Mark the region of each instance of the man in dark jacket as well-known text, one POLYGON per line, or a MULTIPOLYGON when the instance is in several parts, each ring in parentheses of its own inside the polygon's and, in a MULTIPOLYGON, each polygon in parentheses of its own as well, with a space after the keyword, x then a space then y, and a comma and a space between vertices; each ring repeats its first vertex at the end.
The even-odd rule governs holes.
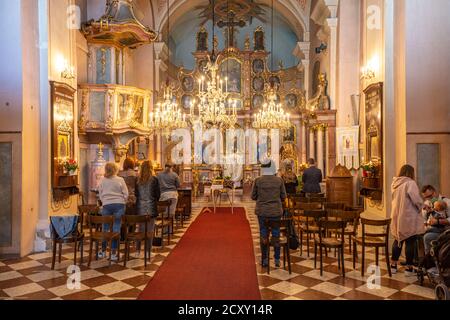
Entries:
MULTIPOLYGON (((276 176, 276 168, 274 163, 271 161, 266 165, 262 165, 261 170, 262 175, 255 180, 252 192, 252 199, 256 201, 256 207, 255 212, 258 217, 260 230, 260 238, 262 258, 262 266, 264 267, 268 265, 268 258, 267 254, 268 250, 268 243, 266 243, 268 230, 265 225, 265 220, 280 221, 283 213, 282 201, 287 197, 283 180, 279 177, 276 176)), ((275 248, 274 258, 276 267, 280 267, 280 248, 278 244, 275 248)), ((277 228, 272 228, 272 236, 274 239, 279 241, 280 233, 279 225, 277 228)))
POLYGON ((321 193, 321 189, 320 184, 323 180, 322 171, 316 167, 315 161, 314 159, 310 159, 308 160, 309 168, 305 170, 302 177, 303 185, 303 192, 306 193, 321 193))

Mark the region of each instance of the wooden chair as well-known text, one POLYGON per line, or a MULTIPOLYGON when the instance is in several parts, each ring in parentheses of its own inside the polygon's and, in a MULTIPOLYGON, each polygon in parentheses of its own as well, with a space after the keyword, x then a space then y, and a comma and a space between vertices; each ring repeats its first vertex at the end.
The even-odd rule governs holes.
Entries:
POLYGON ((317 247, 319 247, 320 255, 320 275, 323 276, 323 253, 322 248, 325 248, 325 252, 326 251, 333 248, 338 250, 338 266, 342 271, 343 277, 345 277, 344 254, 345 242, 344 233, 347 222, 342 220, 330 221, 324 218, 321 218, 318 223, 318 234, 314 240, 314 266, 316 269, 317 259, 317 247), (332 237, 331 233, 340 234, 340 237, 332 237))
POLYGON ((361 210, 357 209, 351 209, 347 207, 341 212, 340 216, 341 218, 342 219, 347 222, 347 225, 344 232, 344 236, 348 237, 349 245, 349 249, 350 255, 352 252, 352 239, 357 236, 357 234, 359 223, 360 218, 361 210))
POLYGON ((327 210, 333 209, 334 210, 344 210, 345 208, 345 203, 341 203, 337 202, 336 203, 332 202, 326 202, 324 205, 324 209, 327 210))
POLYGON ((177 229, 179 226, 178 224, 180 221, 182 229, 184 226, 184 221, 185 217, 187 214, 186 205, 184 204, 180 204, 182 205, 177 206, 175 216, 176 225, 177 229))
POLYGON ((135 241, 136 247, 142 243, 140 242, 144 242, 144 266, 147 267, 147 255, 151 259, 151 253, 150 249, 149 242, 153 240, 153 232, 148 232, 148 224, 150 216, 146 215, 123 215, 122 218, 122 222, 125 227, 124 243, 125 243, 124 263, 124 267, 126 267, 126 264, 129 259, 130 251, 130 243, 135 241), (129 230, 137 230, 143 228, 143 230, 130 232, 129 230))
POLYGON ((323 206, 319 203, 299 202, 295 201, 289 210, 294 220, 295 225, 297 226, 297 230, 299 234, 300 232, 301 224, 306 222, 306 218, 303 216, 303 212, 306 211, 321 210, 323 206))
POLYGON ((158 233, 158 230, 161 230, 162 247, 164 248, 164 234, 168 235, 167 236, 167 241, 169 245, 170 243, 170 236, 172 231, 173 233, 174 221, 173 217, 170 217, 169 211, 170 203, 167 201, 159 201, 157 205, 158 215, 156 219, 155 226, 155 235, 159 234, 158 233))
POLYGON ((268 245, 267 258, 268 258, 267 269, 267 273, 270 274, 270 247, 281 246, 283 253, 283 268, 286 269, 286 259, 288 263, 288 270, 291 275, 291 264, 289 244, 290 232, 289 224, 292 223, 292 219, 284 218, 278 221, 275 221, 267 219, 264 222, 265 226, 267 230, 267 235, 265 240, 268 245), (272 237, 271 234, 272 229, 278 227, 280 230, 280 235, 279 239, 272 237))
POLYGON ((96 260, 98 260, 98 250, 99 244, 105 240, 108 244, 110 249, 109 260, 109 264, 111 267, 112 247, 112 241, 117 240, 118 242, 117 250, 118 262, 120 259, 120 232, 113 232, 114 216, 97 216, 89 215, 88 220, 90 235, 89 257, 88 266, 89 267, 92 259, 93 243, 96 242, 96 260), (110 225, 107 231, 102 227, 106 224, 110 225))
POLYGON ((88 221, 87 216, 90 215, 100 215, 100 207, 95 204, 90 204, 86 205, 79 205, 78 208, 78 213, 81 217, 82 215, 82 220, 86 223, 86 227, 88 227, 88 221))
POLYGON ((59 245, 59 251, 58 262, 61 263, 62 253, 62 244, 73 243, 74 245, 74 263, 76 266, 77 260, 78 243, 79 245, 81 259, 80 257, 80 266, 83 262, 83 243, 85 236, 83 229, 83 217, 84 216, 80 215, 76 224, 75 229, 72 233, 68 235, 63 238, 59 237, 52 223, 51 222, 52 238, 52 248, 53 246, 52 255, 52 262, 51 269, 54 270, 55 266, 56 257, 57 249, 57 245, 59 245))
POLYGON ((313 236, 319 232, 319 228, 317 224, 320 219, 326 217, 327 212, 323 210, 305 210, 302 215, 305 220, 305 222, 300 225, 299 235, 300 239, 300 256, 303 252, 303 235, 305 232, 307 239, 307 256, 310 257, 310 251, 309 247, 310 241, 310 235, 314 235, 313 236))
POLYGON ((366 247, 374 247, 376 251, 376 265, 379 266, 379 249, 384 247, 385 251, 386 264, 390 278, 392 275, 390 267, 389 252, 389 232, 391 221, 391 219, 377 220, 373 220, 361 218, 362 232, 362 237, 354 236, 352 237, 353 243, 353 266, 355 269, 355 261, 357 257, 357 244, 362 245, 361 275, 364 276, 365 266, 365 251, 366 247), (382 231, 374 231, 368 232, 367 229, 368 226, 379 230, 381 227, 382 231))

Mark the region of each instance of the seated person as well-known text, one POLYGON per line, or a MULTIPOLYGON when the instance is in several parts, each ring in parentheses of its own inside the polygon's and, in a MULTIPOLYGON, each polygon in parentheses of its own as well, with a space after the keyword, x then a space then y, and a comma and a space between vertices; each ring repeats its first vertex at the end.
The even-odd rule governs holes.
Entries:
POLYGON ((424 238, 425 253, 429 253, 431 246, 431 241, 436 240, 449 224, 448 208, 446 202, 441 200, 436 200, 433 205, 429 200, 425 202, 424 212, 425 224, 427 228, 425 233, 424 238))

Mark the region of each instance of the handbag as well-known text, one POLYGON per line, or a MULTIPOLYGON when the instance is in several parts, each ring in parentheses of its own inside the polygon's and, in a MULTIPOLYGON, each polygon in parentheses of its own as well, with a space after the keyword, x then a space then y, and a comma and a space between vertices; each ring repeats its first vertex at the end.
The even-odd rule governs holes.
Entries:
POLYGON ((154 237, 152 241, 152 245, 155 246, 159 247, 162 246, 162 238, 160 237, 154 237))
POLYGON ((289 237, 288 241, 289 249, 292 250, 297 250, 299 247, 299 238, 296 229, 292 220, 292 215, 288 210, 284 210, 284 218, 285 218, 289 219, 287 227, 289 232, 289 237))

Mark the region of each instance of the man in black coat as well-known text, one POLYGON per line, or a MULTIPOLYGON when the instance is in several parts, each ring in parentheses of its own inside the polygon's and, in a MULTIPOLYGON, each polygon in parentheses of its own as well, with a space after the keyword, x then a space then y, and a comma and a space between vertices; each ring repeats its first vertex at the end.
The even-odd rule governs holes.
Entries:
POLYGON ((322 173, 322 171, 316 167, 315 161, 314 159, 310 159, 308 160, 309 168, 305 170, 302 177, 303 184, 303 192, 306 193, 321 193, 321 189, 320 184, 321 183, 323 178, 322 173))

